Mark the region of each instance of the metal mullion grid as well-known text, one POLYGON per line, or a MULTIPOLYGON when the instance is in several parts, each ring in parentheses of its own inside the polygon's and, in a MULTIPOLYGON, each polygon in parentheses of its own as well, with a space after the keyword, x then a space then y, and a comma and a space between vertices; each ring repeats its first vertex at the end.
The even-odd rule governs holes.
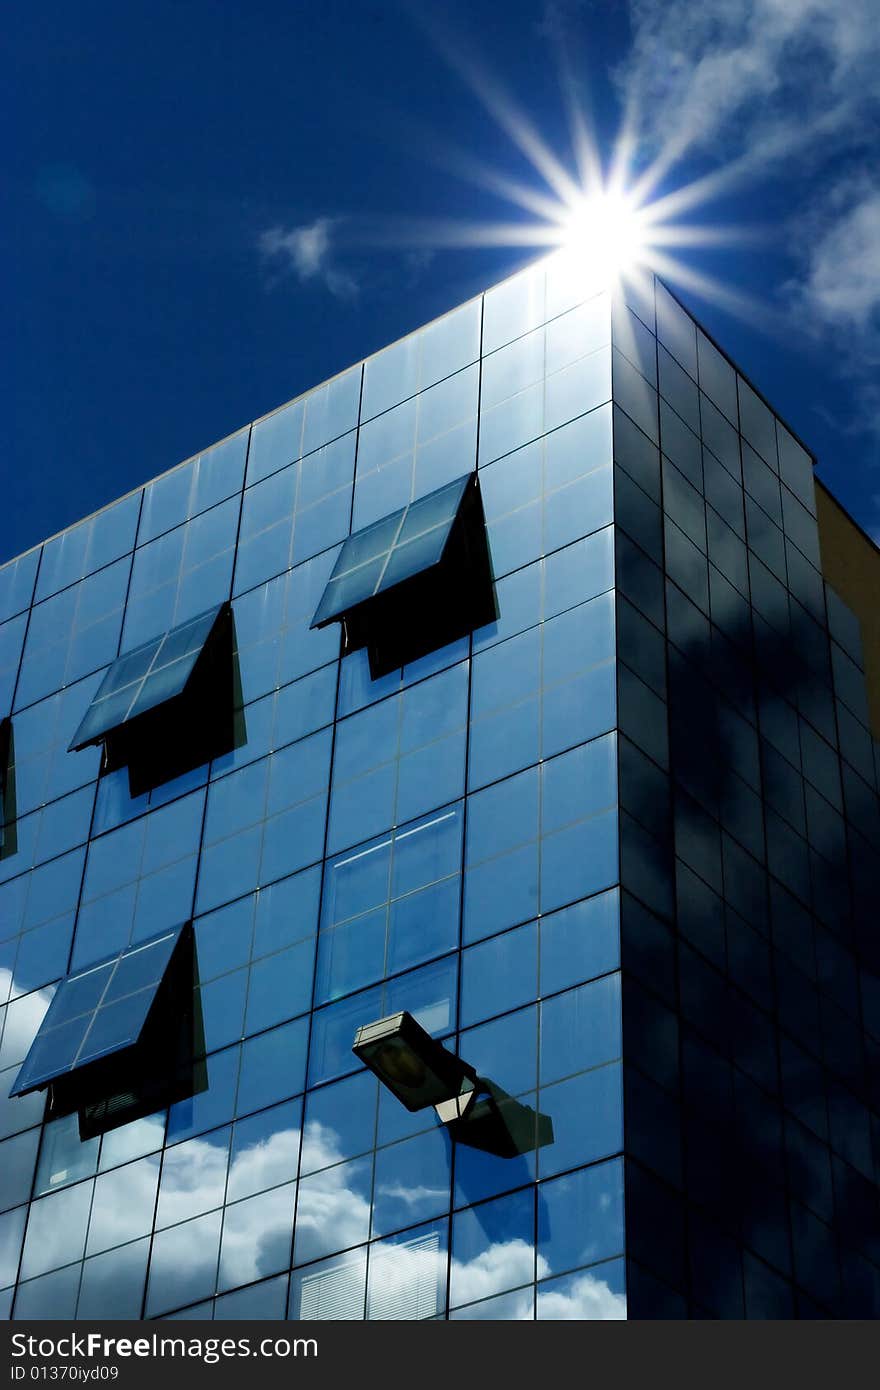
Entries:
MULTIPOLYGON (((167 1127, 168 1111, 166 1108, 165 1134, 160 1154, 159 1169, 151 1228, 147 1233, 150 1240, 150 1246, 145 1270, 140 1317, 145 1320, 153 1249, 156 1232, 156 1219, 167 1141, 167 1127)), ((211 782, 211 765, 209 765, 204 788, 204 795, 196 858, 196 867, 190 911, 190 920, 194 920, 195 914, 204 844, 208 801, 211 782)), ((252 433, 252 425, 249 429, 241 486, 238 492, 238 513, 235 537, 233 544, 233 562, 230 568, 229 591, 226 599, 231 603, 234 587, 234 578, 237 558, 252 433)), ((214 1278, 215 1291, 219 1272, 220 1251, 222 1243, 223 1222, 222 1216, 214 1278)), ((239 1066, 241 1043, 239 1043, 239 1066)), ((236 1101, 238 1082, 236 1078, 236 1101)), ((227 1182, 228 1178, 228 1160, 227 1156, 227 1182)), ((231 1127, 233 1115, 229 1122, 231 1127)))
MULTIPOLYGON (((68 591, 83 581, 103 572, 126 558, 136 548, 133 541, 131 550, 127 550, 113 559, 95 567, 87 569, 83 574, 45 595, 35 602, 33 596, 29 607, 38 607, 68 591)), ((87 518, 62 531, 40 543, 41 556, 37 569, 41 569, 43 549, 52 541, 81 525, 88 524, 88 521, 101 514, 100 511, 93 514, 92 518, 87 518)), ((107 510, 127 499, 123 497, 112 503, 108 504, 107 508, 101 510, 107 510)), ((13 614, 5 621, 9 621, 27 610, 23 609, 17 614, 13 614)), ((37 581, 35 577, 34 594, 36 593, 37 581)), ((142 493, 144 484, 140 489, 142 493)))
MULTIPOLYGON (((15 677, 13 682, 9 710, 10 718, 15 708, 18 688, 33 612, 36 605, 34 600, 43 558, 43 546, 41 545, 35 570, 30 602, 25 610, 26 616, 15 677)), ((12 615, 10 622, 16 617, 22 616, 20 613, 12 615)))
MULTIPOLYGON (((669 645, 668 626, 665 621, 667 609, 666 586, 668 575, 666 560, 666 528, 663 524, 661 539, 663 558, 663 575, 664 635, 666 682, 667 735, 670 736, 669 695, 671 688, 669 676, 669 645)), ((673 941, 675 948, 675 994, 677 1016, 682 1019, 680 974, 678 968, 678 901, 676 876, 673 871, 671 887, 674 915, 673 941)), ((683 1189, 684 1248, 686 1264, 686 1295, 690 1303, 694 1302, 691 1279, 690 1240, 688 1214, 690 1208, 687 1184, 683 1189)), ((678 1034, 678 1052, 680 1140, 683 1157, 687 1149, 683 1099, 681 1092, 681 1079, 683 1074, 682 1038, 680 1028, 678 1034)), ((661 465, 659 479, 660 493, 661 521, 666 517, 663 470, 661 465)), ((668 774, 671 794, 674 800, 675 788, 674 769, 671 762, 668 774)), ((658 413, 658 454, 662 463, 662 426, 658 413)), ((659 386, 659 336, 655 334, 655 346, 657 357, 658 401, 660 397, 659 386)), ((744 1264, 740 1253, 741 1267, 741 1294, 745 1310, 744 1264)), ((740 1231, 735 1239, 741 1253, 744 1248, 740 1231)), ((726 988, 730 987, 730 975, 725 971, 724 977, 726 988)), ((705 511, 705 478, 701 495, 705 511)), ((676 857, 674 836, 672 851, 673 859, 673 870, 676 857)), ((708 617, 710 633, 714 625, 710 613, 708 617)), ((698 380, 698 394, 698 411, 701 411, 698 380)), ((701 451, 703 446, 701 426, 700 439, 701 451)), ((722 904, 726 904, 726 899, 722 894, 722 904)))
MULTIPOLYGON (((238 569, 239 547, 243 514, 243 506, 246 493, 275 477, 284 470, 298 465, 293 503, 290 515, 291 533, 287 567, 278 573, 283 574, 289 571, 293 553, 293 548, 301 483, 303 457, 301 453, 302 435, 304 425, 305 411, 300 426, 300 439, 297 454, 291 461, 249 486, 247 484, 247 474, 249 461, 250 443, 253 425, 249 432, 239 510, 239 516, 233 552, 233 561, 230 585, 230 601, 235 592, 235 583, 238 569)), ((264 580, 252 587, 258 588, 279 576, 270 576, 270 580, 264 580)))
MULTIPOLYGON (((100 769, 94 785, 94 792, 78 893, 74 913, 74 923, 68 955, 67 974, 70 973, 76 936, 76 927, 82 905, 82 897, 89 854, 89 847, 92 841, 100 780, 100 769)), ((40 1123, 40 1135, 28 1201, 28 1215, 22 1238, 22 1243, 16 1273, 14 1300, 17 1298, 31 1206, 36 1196, 37 1175, 43 1154, 46 1130, 45 1108, 43 1118, 40 1123)), ((131 583, 135 551, 133 548, 129 555, 129 570, 117 644, 117 657, 120 652, 125 615, 131 583)), ((96 1174, 84 1181, 91 1181, 92 1185, 88 1219, 86 1226, 86 1242, 90 1225, 94 1198, 94 1188, 97 1171, 96 1161, 96 1174)), ((139 527, 143 507, 144 489, 140 489, 138 515, 135 531, 135 537, 139 527)), ((83 1251, 79 1261, 80 1267, 80 1278, 77 1293, 77 1303, 81 1289, 82 1274, 86 1245, 84 1241, 83 1251)), ((35 591, 42 559, 42 551, 35 578, 35 591)), ((100 1146, 99 1145, 98 1162, 100 1158, 100 1146)), ((31 607, 28 619, 29 628, 31 607)))
MULTIPOLYGON (((743 1254, 746 1248, 740 1227, 738 1227, 735 1242, 740 1253, 741 1269, 741 1292, 744 1315, 748 1316, 745 1282, 745 1265, 743 1254)), ((777 1040, 779 1036, 777 1000, 776 973, 774 953, 771 948, 770 953, 771 987, 773 992, 774 1006, 774 1014, 771 1020, 777 1040)), ((763 868, 765 876, 765 901, 769 915, 769 889, 767 885, 767 846, 764 808, 765 804, 762 787, 761 808, 762 837, 765 858, 763 868)), ((689 1296, 692 1302, 693 1296, 690 1286, 691 1277, 690 1272, 689 1231, 687 1219, 688 1203, 688 1190, 686 1185, 684 1189, 685 1205, 685 1248, 688 1265, 687 1273, 689 1296)), ((749 661, 752 687, 754 694, 756 666, 752 636, 747 651, 742 653, 743 659, 749 661)), ((787 1164, 783 1164, 783 1171, 784 1190, 788 1209, 790 1209, 790 1197, 787 1164)), ((676 969, 676 988, 677 1010, 679 1017, 683 1017, 681 1006, 680 980, 676 969)), ((781 1062, 777 1045, 777 1078, 778 1096, 782 1096, 781 1062)), ((791 1225, 787 1210, 786 1226, 790 1260, 794 1259, 791 1248, 791 1225)), ((679 1078, 683 1076, 681 1030, 679 1030, 679 1078)), ((671 689, 669 682, 669 640, 667 634, 666 644, 667 690, 671 689)), ((741 454, 742 436, 739 421, 739 406, 737 393, 737 418, 736 427, 741 454)), ((677 922, 677 883, 673 875, 672 890, 677 922)), ((729 972, 725 969, 724 978, 727 989, 731 987, 729 972)), ((684 1128, 682 1128, 682 1151, 686 1151, 687 1147, 684 1128)), ((666 577, 665 554, 665 528, 663 539, 664 553, 664 580, 666 577)), ((727 905, 726 891, 721 894, 722 907, 727 905)), ((670 782, 674 785, 674 770, 670 764, 670 782)), ((722 853, 722 884, 724 884, 725 876, 722 853)), ((663 478, 661 469, 661 504, 663 496, 663 478)), ((709 619, 710 633, 714 625, 710 612, 709 619)), ((703 500, 705 506, 710 505, 706 502, 704 486, 703 500)), ((664 584, 664 611, 666 602, 665 583, 664 584)), ((748 600, 751 609, 752 605, 750 596, 748 600)), ((698 403, 701 411, 701 404, 698 397, 698 403)), ((701 448, 702 446, 702 427, 701 429, 701 448)), ((682 1121, 684 1118, 684 1110, 682 1110, 682 1121)), ((795 1268, 792 1261, 791 1268, 795 1268)))
MULTIPOLYGON (((758 723, 756 728, 759 744, 759 775, 761 783, 761 836, 764 850, 765 904, 770 927, 769 956, 770 979, 773 1007, 772 1025, 774 1030, 777 1056, 776 1075, 778 1094, 777 1103, 781 1119, 783 1108, 783 1097, 777 977, 769 894, 770 873, 765 810, 766 803, 763 773, 763 760, 760 755, 760 721, 757 678, 759 671, 755 641, 754 623, 750 623, 749 640, 742 656, 749 661, 752 691, 758 723)), ((783 1189, 786 1205, 785 1235, 792 1275, 789 1287, 795 1287, 795 1270, 791 1213, 791 1194, 787 1156, 784 1148, 782 1167, 783 1189)), ((747 556, 751 551, 745 502, 745 475, 742 465, 742 449, 744 437, 741 426, 739 393, 737 381, 736 398, 736 426, 740 458, 740 467, 743 495, 743 516, 747 556)), ((744 1252, 746 1247, 739 1227, 737 1242, 740 1252, 742 1276, 742 1295, 744 1316, 748 1319, 748 1306, 746 1294, 744 1252)), ((748 600, 750 612, 754 611, 751 589, 751 573, 749 570, 749 589, 748 600)), ((788 577, 788 557, 783 543, 784 563, 788 577)), ((722 841, 722 882, 726 890, 724 867, 722 841)), ((782 480, 777 457, 777 476, 781 485, 782 480)), ((738 1129, 737 1117, 734 1113, 734 1125, 738 1129)), ((726 892, 722 903, 727 906, 726 892)), ((742 375, 734 368, 737 378, 742 375)), ((701 439, 702 443, 702 415, 701 411, 701 439)), ((725 922, 725 948, 727 934, 725 922)), ((788 583, 785 591, 790 594, 788 583)))
MULTIPOLYGON (((300 1129, 300 1142, 295 1175, 296 1186, 294 1208, 294 1218, 288 1257, 288 1302, 290 1295, 290 1277, 293 1267, 300 1190, 302 1155, 302 1138, 305 1121, 312 1050, 313 1024, 316 1003, 319 947, 329 841, 330 793, 334 766, 339 712, 342 661, 341 640, 340 635, 340 653, 337 659, 336 683, 328 776, 328 789, 318 899, 318 915, 316 923, 308 1033, 306 1048, 302 1119, 300 1129)), ((352 481, 349 526, 349 535, 353 519, 364 382, 364 363, 360 367, 360 383, 357 431, 352 481)), ((372 1149, 371 1202, 372 1209, 372 1186, 375 1170, 375 1145, 377 1132, 379 1096, 377 1086, 372 1149)), ((363 1312, 366 1316, 366 1295, 369 1262, 365 1279, 363 1312)))
MULTIPOLYGON (((464 772, 462 807, 460 885, 459 894, 459 935, 454 1030, 455 1046, 460 1047, 461 988, 463 932, 467 847, 467 822, 470 796, 468 789, 473 691, 473 663, 474 655, 473 632, 468 636, 468 686, 466 708, 464 772)), ((453 1213, 455 1205, 455 1190, 457 1159, 457 1144, 452 1140, 449 1179, 449 1210, 446 1219, 446 1275, 444 1297, 444 1318, 449 1320, 453 1247, 453 1213)), ((479 471, 480 426, 482 391, 483 341, 485 311, 485 295, 480 295, 480 317, 477 396, 476 411, 476 453, 475 464, 478 475, 479 471)))
MULTIPOLYGON (((460 1016, 461 1008, 463 929, 466 882, 467 825, 470 797, 468 776, 470 761, 470 748, 473 696, 473 663, 474 653, 473 634, 469 634, 469 645, 467 720, 465 734, 465 765, 464 796, 462 804, 462 857, 459 904, 459 942, 456 1005, 456 1043, 460 1047, 461 1027, 460 1016)), ((457 1144, 453 1141, 450 1168, 450 1206, 447 1222, 447 1241, 445 1315, 446 1320, 450 1319, 451 1278, 453 1255, 453 1220, 456 1209, 455 1192, 457 1157, 457 1144)), ((537 1180, 526 1185, 533 1192, 532 1315, 534 1320, 536 1307, 537 1247, 537 1180)), ((480 414, 481 409, 483 353, 482 347, 485 311, 485 295, 481 302, 480 347, 480 365, 477 407, 477 470, 479 470, 480 414)), ((535 1079, 537 1090, 539 1033, 536 1026, 535 1049, 535 1079)), ((541 586, 543 599, 544 572, 542 556, 541 586)), ((544 349, 546 361, 546 335, 545 331, 544 349)), ((539 817, 541 791, 539 785, 539 817)), ((543 664, 543 641, 541 658, 543 664)))
MULTIPOLYGON (((10 721, 10 737, 14 740, 13 712, 15 708, 16 696, 22 668, 34 605, 34 600, 43 558, 43 546, 41 543, 35 568, 30 601, 26 609, 12 616, 8 621, 12 621, 21 616, 21 612, 26 613, 18 661, 12 687, 9 705, 8 717, 10 721)), ((2 808, 3 821, 6 822, 6 770, 4 767, 2 774, 4 792, 2 808)))
MULTIPOLYGON (((652 298, 655 306, 653 335, 655 353, 657 444, 659 497, 661 525, 663 618, 664 622, 664 671, 666 683, 666 724, 667 740, 671 748, 669 706, 669 647, 667 609, 666 535, 662 462, 663 458, 659 403, 660 399, 659 344, 656 317, 656 276, 651 276, 652 298)), ((626 1111, 626 1064, 627 1050, 621 1018, 621 1045, 622 1055, 621 1074, 623 1119, 624 1245, 625 1272, 628 1255, 626 1236, 626 1183, 627 1166, 632 1161, 627 1154, 626 1111)), ((680 978, 678 959, 678 907, 676 877, 674 872, 675 846, 673 833, 672 844, 673 871, 671 889, 674 916, 671 935, 674 954, 674 988, 677 1018, 682 1018, 680 978)), ((618 831, 620 894, 621 973, 622 984, 626 977, 623 967, 623 934, 626 917, 623 891, 630 891, 623 882, 622 865, 622 805, 620 801, 620 774, 619 711, 618 707, 618 831)), ((685 1288, 680 1291, 687 1300, 690 1287, 690 1256, 686 1201, 682 1206, 685 1288)), ((678 1028, 677 1057, 679 1081, 679 1132, 681 1149, 684 1157, 683 1110, 681 1102, 682 1050, 681 1032, 678 1028)), ((619 630, 615 602, 615 645, 618 670, 622 662, 619 646, 619 630)), ((670 790, 670 812, 674 814, 674 782, 671 764, 668 774, 670 790)), ((623 988, 620 1005, 623 1011, 623 988)), ((612 380, 612 402, 615 393, 612 380)), ((618 577, 615 564, 615 586, 618 577)), ((615 505, 615 531, 617 526, 615 505)))
MULTIPOLYGON (((539 725, 538 800, 538 821, 535 846, 538 896, 538 924, 541 920, 543 859, 542 850, 544 811, 544 786, 543 775, 544 757, 542 725, 539 725)), ((536 1320, 537 1306, 537 1264, 539 1233, 538 1225, 538 1162, 533 1187, 532 1270, 532 1321, 536 1320)), ((534 1071, 536 1107, 538 1103, 540 1079, 540 1058, 542 1031, 542 1013, 539 994, 536 999, 535 1057, 534 1071)), ((541 553, 543 561, 544 551, 546 479, 546 431, 540 439, 541 475, 541 553)), ((543 713, 544 631, 544 615, 539 626, 539 671, 540 681, 538 703, 539 719, 543 713)), ((547 330, 545 321, 543 333, 542 426, 546 429, 547 362, 547 330)), ((536 973, 536 991, 540 988, 536 973)))

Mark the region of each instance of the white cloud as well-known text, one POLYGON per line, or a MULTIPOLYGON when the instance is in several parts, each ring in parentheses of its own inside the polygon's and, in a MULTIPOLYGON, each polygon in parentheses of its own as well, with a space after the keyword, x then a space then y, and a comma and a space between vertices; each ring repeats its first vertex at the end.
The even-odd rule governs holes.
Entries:
POLYGON ((875 75, 880 43, 875 0, 847 0, 846 4, 829 5, 826 0, 705 0, 699 7, 690 0, 630 0, 633 47, 617 79, 638 112, 636 134, 649 145, 683 149, 692 145, 717 151, 720 144, 750 167, 789 160, 799 150, 812 161, 819 143, 830 146, 859 132, 866 109, 879 104, 875 75))
POLYGON ((831 209, 807 239, 805 250, 806 270, 797 292, 826 323, 862 334, 872 334, 880 325, 880 188, 862 180, 837 188, 831 209))
POLYGON ((635 144, 642 158, 668 168, 687 152, 697 153, 714 166, 704 191, 723 190, 735 179, 746 181, 759 199, 761 178, 782 177, 791 200, 787 239, 796 272, 782 288, 782 298, 796 331, 832 349, 839 374, 848 378, 853 393, 852 430, 876 429, 880 423, 880 394, 873 380, 880 352, 880 184, 876 155, 876 132, 880 118, 880 32, 876 0, 849 0, 833 5, 824 0, 702 0, 629 0, 632 31, 631 51, 616 76, 629 113, 635 144))
POLYGON ((258 238, 259 250, 266 259, 281 264, 302 283, 321 283, 337 298, 354 298, 359 288, 353 277, 335 264, 333 243, 338 219, 327 217, 319 217, 309 224, 288 228, 274 226, 263 231, 258 238))
MULTIPOLYGON (((149 1233, 158 1176, 158 1154, 100 1176, 93 1203, 91 1180, 57 1191, 33 1204, 25 1246, 26 1267, 29 1277, 88 1253, 149 1233)), ((288 1266, 300 1130, 289 1126, 237 1152, 229 1171, 231 1190, 251 1192, 269 1183, 279 1184, 226 1208, 220 1253, 221 1286, 229 1289, 280 1271, 288 1266)), ((190 1220, 209 1190, 222 1200, 228 1150, 212 1135, 179 1145, 180 1164, 166 1161, 160 1198, 159 1280, 150 1291, 150 1308, 155 1312, 212 1292, 220 1230, 219 1210, 190 1220), (170 1219, 182 1223, 168 1229, 170 1219)), ((369 1235, 370 1202, 359 1187, 349 1186, 351 1164, 337 1162, 341 1151, 333 1128, 314 1125, 308 1141, 310 1160, 334 1165, 312 1175, 301 1184, 297 1214, 298 1258, 310 1259, 342 1247, 360 1246, 369 1235)), ((415 1235, 373 1246, 370 1297, 370 1317, 431 1317, 444 1306, 447 1258, 440 1239, 423 1229, 415 1235)), ((553 1272, 547 1260, 521 1238, 490 1244, 470 1261, 452 1259, 451 1286, 456 1305, 471 1304, 525 1284, 513 1298, 521 1318, 532 1317, 531 1279, 546 1280, 553 1272)), ((569 1320, 625 1317, 625 1299, 611 1290, 598 1273, 585 1272, 568 1277, 563 1288, 539 1287, 540 1317, 569 1320)), ((365 1261, 356 1251, 327 1267, 318 1266, 313 1278, 335 1284, 353 1281, 348 1302, 362 1305, 365 1261)), ((338 1288, 330 1305, 339 1304, 338 1288)))
MULTIPOLYGON (((0 1069, 8 1068, 23 1061, 37 1032, 55 991, 55 986, 52 985, 12 999, 5 1011, 5 1026, 3 1012, 0 1010, 0 1028, 2 1032, 2 1042, 0 1046, 0 1069)), ((17 990, 11 971, 4 967, 0 971, 0 998, 5 999, 17 990)))
POLYGON ((626 1318, 626 1300, 624 1295, 613 1292, 601 1277, 589 1272, 568 1279, 565 1290, 540 1285, 537 1292, 538 1315, 541 1320, 621 1320, 626 1318))

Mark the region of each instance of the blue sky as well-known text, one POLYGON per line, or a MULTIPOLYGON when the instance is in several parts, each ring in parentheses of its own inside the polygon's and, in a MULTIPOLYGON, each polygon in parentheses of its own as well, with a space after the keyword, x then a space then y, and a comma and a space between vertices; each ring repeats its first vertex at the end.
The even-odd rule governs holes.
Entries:
POLYGON ((748 235, 679 248, 680 295, 820 458, 820 474, 865 528, 880 537, 880 179, 876 156, 880 61, 876 0, 638 0, 421 0, 253 0, 247 4, 43 0, 8 12, 6 82, 0 112, 6 132, 4 250, 9 351, 0 559, 7 558, 515 270, 536 254, 528 245, 459 245, 462 224, 525 225, 534 219, 497 190, 502 179, 548 192, 534 161, 532 134, 573 170, 569 95, 591 116, 602 157, 610 158, 626 112, 634 171, 658 167, 656 197, 696 184, 709 195, 679 215, 690 226, 748 229, 748 235), (724 293, 708 295, 693 275, 710 278, 724 293))

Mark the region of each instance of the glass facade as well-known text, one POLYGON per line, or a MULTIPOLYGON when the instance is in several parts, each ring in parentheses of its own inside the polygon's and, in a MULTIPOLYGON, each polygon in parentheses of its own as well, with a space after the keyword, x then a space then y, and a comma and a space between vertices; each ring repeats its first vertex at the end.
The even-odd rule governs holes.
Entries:
POLYGON ((877 873, 880 815, 858 622, 822 578, 811 458, 663 287, 611 297, 553 258, 527 270, 0 569, 0 717, 12 716, 0 898, 0 1314, 28 1318, 552 1319, 876 1315, 880 1310, 877 873), (81 1141, 75 1114, 43 1123, 43 1094, 8 1095, 60 981, 192 920, 196 946, 207 1083, 188 1099, 81 1141), (364 649, 340 658, 339 626, 310 627, 346 538, 477 469, 495 582, 496 621, 375 680, 364 649), (229 753, 135 796, 124 768, 100 774, 100 749, 67 749, 116 658, 231 600, 236 644, 239 736, 229 753), (410 1114, 351 1053, 357 1027, 403 1010, 505 1092, 553 1119, 553 1143, 505 1158, 454 1141, 429 1110, 410 1114))

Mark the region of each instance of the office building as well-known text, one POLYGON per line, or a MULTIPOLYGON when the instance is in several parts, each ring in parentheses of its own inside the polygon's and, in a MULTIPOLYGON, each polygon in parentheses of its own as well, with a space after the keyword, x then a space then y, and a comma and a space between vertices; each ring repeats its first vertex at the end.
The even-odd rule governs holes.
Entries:
POLYGON ((559 257, 543 261, 246 428, 0 569, 0 656, 4 829, 0 874, 0 1311, 9 1318, 526 1319, 876 1316, 880 1310, 880 937, 877 920, 880 760, 879 551, 814 478, 814 458, 661 283, 608 294, 559 257), (418 1057, 359 1029, 402 1013, 445 1046, 418 1057), (463 1113, 434 1112, 440 1092, 463 1113))

